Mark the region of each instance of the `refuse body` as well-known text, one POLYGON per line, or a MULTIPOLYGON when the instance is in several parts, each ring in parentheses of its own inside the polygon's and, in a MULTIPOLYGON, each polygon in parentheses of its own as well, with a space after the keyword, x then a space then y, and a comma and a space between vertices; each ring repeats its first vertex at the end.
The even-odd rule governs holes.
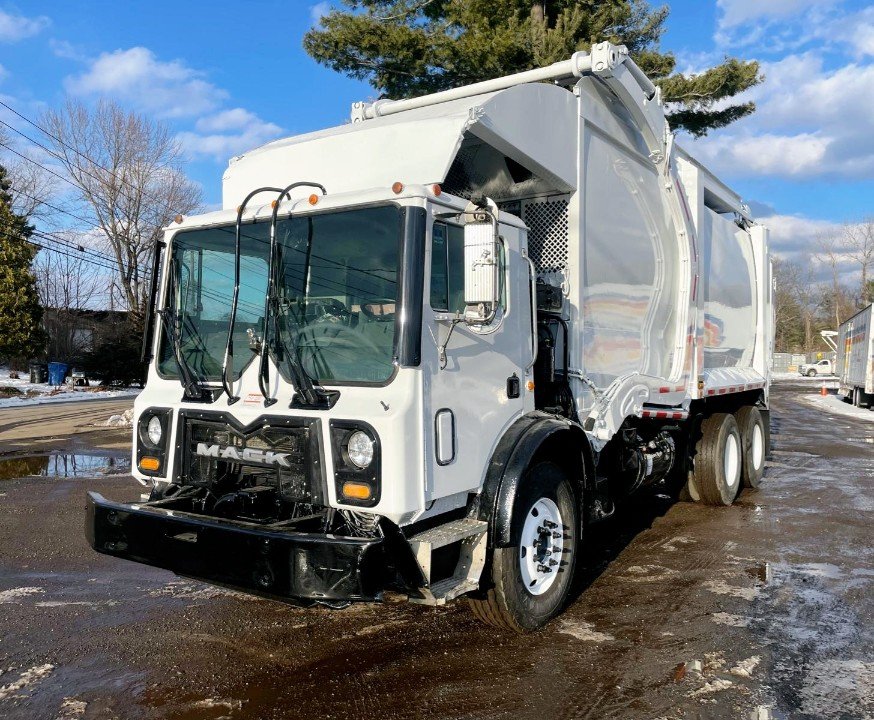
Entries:
POLYGON ((30 382, 34 384, 41 384, 46 382, 48 374, 47 363, 34 362, 29 364, 30 382))
POLYGON ((49 384, 56 386, 62 385, 69 368, 69 365, 65 363, 51 362, 47 364, 49 384))

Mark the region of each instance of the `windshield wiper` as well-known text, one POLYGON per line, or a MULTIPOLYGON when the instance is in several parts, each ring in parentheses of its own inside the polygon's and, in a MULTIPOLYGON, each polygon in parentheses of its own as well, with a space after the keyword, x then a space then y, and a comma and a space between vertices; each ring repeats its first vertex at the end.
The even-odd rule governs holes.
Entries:
MULTIPOLYGON (((271 314, 275 311, 274 328, 274 345, 282 344, 288 362, 293 384, 309 405, 316 405, 321 400, 320 395, 315 389, 311 379, 304 369, 297 351, 297 340, 294 347, 289 349, 282 337, 279 328, 279 319, 276 275, 278 271, 276 265, 277 244, 276 239, 276 226, 279 207, 284 197, 290 199, 289 191, 302 186, 318 188, 325 196, 326 190, 321 184, 305 181, 300 181, 289 185, 281 191, 273 207, 270 230, 270 242, 268 264, 268 285, 264 311, 263 341, 261 349, 258 380, 266 408, 278 401, 269 394, 269 365, 268 361, 269 349, 268 335, 271 314)), ((308 238, 308 246, 312 239, 308 238)))
POLYGON ((204 391, 200 378, 190 366, 182 351, 182 326, 181 319, 175 305, 175 293, 178 288, 178 271, 175 261, 171 259, 171 265, 170 290, 168 294, 171 299, 171 307, 162 308, 159 313, 165 333, 169 337, 179 371, 180 381, 183 387, 185 398, 203 400, 204 391))
POLYGON ((262 192, 282 192, 280 188, 270 187, 261 187, 248 194, 238 208, 235 229, 234 287, 225 351, 222 365, 221 378, 222 386, 228 397, 228 405, 234 404, 241 398, 233 394, 232 385, 232 378, 227 377, 229 369, 233 375, 233 336, 239 299, 240 283, 241 233, 242 217, 248 202, 256 195, 262 192))

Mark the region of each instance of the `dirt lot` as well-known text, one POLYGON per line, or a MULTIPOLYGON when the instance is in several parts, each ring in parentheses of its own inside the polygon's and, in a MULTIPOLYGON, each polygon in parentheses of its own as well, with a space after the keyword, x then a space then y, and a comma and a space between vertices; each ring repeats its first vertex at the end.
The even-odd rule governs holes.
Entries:
MULTIPOLYGON (((127 476, 5 479, 0 489, 0 717, 54 720, 76 718, 498 718, 874 718, 874 566, 872 562, 874 493, 874 422, 827 415, 797 400, 803 386, 789 382, 774 388, 773 449, 765 486, 726 510, 674 502, 669 498, 642 498, 590 534, 585 551, 586 576, 583 590, 564 616, 539 633, 524 637, 500 634, 476 623, 461 603, 438 611, 399 603, 354 606, 344 611, 300 610, 219 590, 160 571, 97 555, 88 549, 81 530, 86 487, 116 499, 134 499, 141 490, 127 476)), ((5 438, 18 419, 0 411, 0 448, 9 449, 5 438)), ((43 446, 68 449, 90 431, 81 428, 72 442, 61 436, 43 446)), ((48 427, 35 415, 29 419, 32 434, 48 427)), ((45 408, 44 422, 56 422, 57 408, 45 408)), ((107 416, 108 403, 87 409, 107 416)), ((118 430, 102 437, 115 443, 118 430)))

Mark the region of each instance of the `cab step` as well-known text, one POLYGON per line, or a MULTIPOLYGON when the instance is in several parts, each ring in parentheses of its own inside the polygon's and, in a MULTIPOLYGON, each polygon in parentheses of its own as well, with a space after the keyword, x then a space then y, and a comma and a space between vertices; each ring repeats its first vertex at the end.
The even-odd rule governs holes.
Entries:
POLYGON ((487 534, 488 522, 467 518, 452 521, 425 531, 411 537, 409 542, 426 580, 426 585, 419 589, 420 597, 411 597, 409 601, 430 605, 441 605, 463 594, 477 589, 486 558, 487 534), (431 583, 432 555, 433 551, 460 542, 459 558, 453 576, 431 583))

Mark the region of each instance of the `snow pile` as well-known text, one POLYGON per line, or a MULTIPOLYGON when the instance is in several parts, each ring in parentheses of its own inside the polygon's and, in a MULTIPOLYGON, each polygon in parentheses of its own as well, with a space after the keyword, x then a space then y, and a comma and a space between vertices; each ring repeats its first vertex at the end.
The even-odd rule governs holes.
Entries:
POLYGON ((830 394, 825 396, 819 395, 803 395, 799 397, 802 401, 819 409, 827 412, 869 421, 874 422, 874 410, 865 408, 858 408, 846 402, 838 395, 830 394))
POLYGON ((107 420, 97 424, 103 427, 130 428, 133 424, 133 408, 130 408, 123 413, 111 415, 107 420))

